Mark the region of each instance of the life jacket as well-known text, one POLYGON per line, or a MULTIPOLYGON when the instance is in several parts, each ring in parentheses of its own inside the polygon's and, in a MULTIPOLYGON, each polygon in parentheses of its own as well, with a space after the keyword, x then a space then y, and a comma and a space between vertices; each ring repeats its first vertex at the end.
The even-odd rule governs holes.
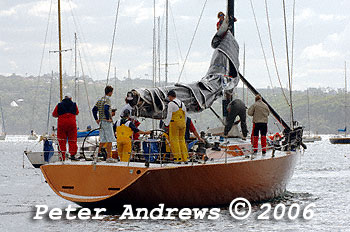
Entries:
POLYGON ((58 104, 57 112, 59 116, 68 113, 72 113, 70 114, 76 115, 77 111, 77 107, 75 102, 71 102, 73 101, 69 99, 63 99, 61 103, 58 104))
POLYGON ((183 107, 183 103, 181 101, 181 107, 177 102, 173 101, 171 102, 175 103, 179 108, 179 110, 175 112, 172 113, 171 123, 172 122, 183 122, 185 125, 186 123, 185 111, 181 108, 183 107))
POLYGON ((127 120, 124 120, 122 119, 118 121, 116 126, 117 138, 117 142, 126 142, 131 141, 133 133, 132 129, 129 126, 131 122, 132 121, 127 120))
MULTIPOLYGON (((100 100, 97 101, 96 105, 98 109, 99 117, 99 119, 107 119, 107 116, 106 118, 104 107, 105 109, 105 105, 107 105, 112 106, 109 104, 111 104, 110 100, 107 96, 103 96, 100 100)), ((111 106, 109 109, 109 114, 111 118, 112 113, 111 110, 111 106)))

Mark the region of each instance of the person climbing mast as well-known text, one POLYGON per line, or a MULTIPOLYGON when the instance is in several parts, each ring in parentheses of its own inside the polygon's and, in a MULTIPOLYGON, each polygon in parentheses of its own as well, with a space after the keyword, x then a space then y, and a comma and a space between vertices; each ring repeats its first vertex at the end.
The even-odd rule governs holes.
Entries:
MULTIPOLYGON (((218 20, 216 27, 217 25, 217 30, 219 30, 225 19, 225 14, 223 12, 219 12, 217 16, 219 20, 219 22, 218 20)), ((234 16, 234 22, 238 21, 237 20, 234 16)))

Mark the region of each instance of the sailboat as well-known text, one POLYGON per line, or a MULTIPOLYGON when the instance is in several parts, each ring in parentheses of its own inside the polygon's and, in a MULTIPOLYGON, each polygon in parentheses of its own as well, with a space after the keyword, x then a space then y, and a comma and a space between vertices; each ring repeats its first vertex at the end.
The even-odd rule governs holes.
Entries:
MULTIPOLYGON (((274 144, 268 151, 267 156, 259 156, 254 159, 248 159, 243 156, 235 156, 220 147, 216 149, 200 147, 195 151, 189 164, 177 164, 166 160, 161 152, 133 154, 141 159, 131 159, 127 162, 107 163, 99 160, 74 162, 68 161, 42 165, 41 170, 48 184, 57 195, 65 199, 76 203, 84 207, 104 207, 111 210, 121 209, 124 204, 130 204, 134 207, 155 207, 162 203, 169 207, 197 207, 227 205, 236 197, 244 197, 251 201, 261 201, 271 199, 283 194, 296 166, 302 144, 303 129, 290 127, 267 102, 262 100, 268 104, 271 112, 284 127, 284 139, 274 144), (201 154, 210 157, 207 161, 195 158, 201 154), (156 162, 151 162, 148 155, 152 155, 156 162)), ((215 34, 212 44, 214 52, 208 74, 199 81, 188 85, 179 83, 173 86, 145 89, 133 89, 135 103, 137 107, 137 116, 146 118, 161 119, 165 117, 167 106, 166 97, 169 90, 174 89, 179 97, 184 103, 189 112, 200 112, 210 107, 214 101, 223 96, 223 92, 235 89, 240 79, 255 95, 260 93, 238 72, 239 63, 238 58, 239 47, 233 35, 234 0, 227 0, 227 26, 223 37, 222 30, 215 34), (226 67, 224 72, 220 67, 226 67)), ((146 146, 152 143, 159 144, 145 138, 142 142, 146 146)))
POLYGON ((311 134, 311 128, 310 111, 310 102, 309 93, 309 89, 307 89, 307 96, 308 112, 308 126, 309 124, 308 130, 308 134, 303 136, 303 142, 308 143, 312 143, 316 141, 321 141, 322 139, 322 137, 316 134, 315 135, 311 134))
MULTIPOLYGON (((36 168, 40 168, 41 165, 49 163, 54 163, 60 160, 62 154, 59 148, 58 141, 54 131, 52 135, 49 135, 49 118, 51 114, 51 95, 52 91, 53 71, 51 75, 52 75, 50 87, 50 95, 48 111, 47 126, 47 134, 39 137, 32 129, 31 134, 28 138, 28 140, 35 140, 39 139, 39 142, 43 141, 43 151, 33 151, 30 149, 26 149, 24 152, 31 164, 36 168), (55 150, 54 147, 55 145, 57 145, 55 150)), ((77 134, 78 154, 83 154, 85 158, 91 159, 90 155, 94 155, 96 150, 98 146, 98 142, 99 130, 92 130, 90 128, 86 130, 78 130, 77 134)), ((63 99, 62 82, 62 52, 66 51, 68 50, 62 50, 61 39, 61 22, 58 26, 59 42, 59 51, 52 51, 59 53, 59 75, 60 87, 59 91, 60 95, 60 99, 63 99)), ((75 33, 75 77, 77 76, 77 60, 77 37, 75 33)), ((58 9, 60 12, 60 1, 58 1, 58 9)), ((60 13, 59 15, 59 23, 60 21, 60 13)), ((75 82, 76 84, 77 78, 75 78, 75 82)))
POLYGON ((1 117, 2 121, 1 119, 0 130, 0 140, 5 140, 6 138, 5 124, 3 111, 1 99, 0 97, 0 107, 1 117))
POLYGON ((347 95, 347 64, 345 61, 345 68, 344 77, 345 81, 344 96, 344 116, 345 114, 344 121, 344 129, 338 129, 338 133, 344 133, 344 135, 338 135, 329 139, 331 144, 350 144, 350 138, 347 134, 347 95))

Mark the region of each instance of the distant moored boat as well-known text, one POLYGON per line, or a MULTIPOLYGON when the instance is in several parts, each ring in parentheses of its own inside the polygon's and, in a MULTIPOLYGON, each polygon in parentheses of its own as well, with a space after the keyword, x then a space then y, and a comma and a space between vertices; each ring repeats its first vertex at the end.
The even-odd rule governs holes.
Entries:
POLYGON ((346 73, 347 66, 345 61, 345 81, 344 98, 344 108, 345 121, 344 119, 345 124, 345 128, 343 129, 338 129, 338 132, 343 133, 345 134, 343 136, 339 135, 330 138, 330 143, 335 144, 350 144, 350 137, 347 136, 347 98, 347 71, 346 73))

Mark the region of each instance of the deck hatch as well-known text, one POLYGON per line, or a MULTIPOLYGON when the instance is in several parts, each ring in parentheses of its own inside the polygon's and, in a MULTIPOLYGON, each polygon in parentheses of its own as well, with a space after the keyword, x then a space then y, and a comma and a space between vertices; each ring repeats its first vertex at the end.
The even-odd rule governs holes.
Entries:
POLYGON ((74 186, 62 186, 62 189, 74 189, 74 186))
POLYGON ((110 187, 112 188, 108 188, 108 190, 113 190, 116 191, 114 190, 119 191, 120 189, 121 188, 116 188, 110 187))

